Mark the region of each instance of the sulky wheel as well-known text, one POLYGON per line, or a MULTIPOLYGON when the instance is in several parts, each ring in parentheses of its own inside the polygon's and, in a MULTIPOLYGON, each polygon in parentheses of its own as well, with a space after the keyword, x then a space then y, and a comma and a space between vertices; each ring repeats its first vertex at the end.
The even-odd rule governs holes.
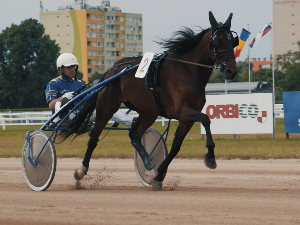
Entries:
MULTIPOLYGON (((157 145, 158 139, 162 136, 161 135, 158 131, 152 128, 148 128, 142 138, 142 145, 143 145, 150 156, 152 161, 155 165, 154 170, 155 175, 153 173, 153 176, 157 176, 157 169, 166 157, 168 153, 166 144, 164 138, 161 139, 157 145), (157 143, 156 147, 153 152, 152 151, 154 147, 157 143), (150 155, 151 151, 153 153, 150 155)), ((146 174, 146 169, 139 155, 135 149, 134 156, 134 162, 137 176, 140 181, 143 185, 147 187, 151 187, 151 183, 152 179, 150 181, 148 178, 146 174)))
POLYGON ((26 141, 23 148, 22 155, 22 169, 25 180, 27 184, 32 190, 37 191, 44 191, 49 187, 52 182, 55 175, 56 167, 56 154, 54 146, 52 140, 50 139, 43 150, 35 166, 35 167, 31 164, 28 158, 28 144, 30 144, 30 156, 34 162, 39 154, 44 145, 47 141, 49 137, 46 133, 40 130, 36 130, 30 134, 30 143, 26 141))

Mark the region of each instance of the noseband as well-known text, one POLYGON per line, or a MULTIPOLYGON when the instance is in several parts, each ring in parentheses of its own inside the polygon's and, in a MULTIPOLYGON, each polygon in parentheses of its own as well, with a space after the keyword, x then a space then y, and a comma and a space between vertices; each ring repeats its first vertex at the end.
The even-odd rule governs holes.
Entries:
POLYGON ((236 47, 232 45, 232 39, 230 34, 235 33, 237 37, 237 33, 233 31, 232 31, 227 27, 222 25, 217 29, 214 31, 210 39, 210 44, 209 55, 211 55, 212 48, 213 50, 214 48, 214 53, 217 59, 215 64, 214 67, 215 70, 219 70, 222 72, 228 61, 232 56, 234 59, 234 47, 236 47), (227 38, 228 44, 229 49, 218 51, 218 47, 220 44, 218 39, 217 34, 222 29, 224 33, 225 32, 227 38), (223 56, 227 56, 227 58, 222 65, 221 63, 220 65, 220 58, 223 56))

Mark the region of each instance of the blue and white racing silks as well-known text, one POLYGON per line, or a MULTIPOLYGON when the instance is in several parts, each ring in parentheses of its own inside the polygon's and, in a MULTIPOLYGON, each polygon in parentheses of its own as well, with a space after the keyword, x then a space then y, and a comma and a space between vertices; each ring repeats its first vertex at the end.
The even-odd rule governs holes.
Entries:
MULTIPOLYGON (((66 93, 68 92, 72 92, 76 91, 84 85, 86 85, 81 80, 77 80, 73 79, 69 80, 66 76, 62 75, 60 75, 60 76, 50 81, 47 85, 45 89, 45 90, 47 105, 51 100, 56 99, 62 96, 66 93)), ((51 109, 53 115, 55 112, 55 110, 53 109, 51 109)))

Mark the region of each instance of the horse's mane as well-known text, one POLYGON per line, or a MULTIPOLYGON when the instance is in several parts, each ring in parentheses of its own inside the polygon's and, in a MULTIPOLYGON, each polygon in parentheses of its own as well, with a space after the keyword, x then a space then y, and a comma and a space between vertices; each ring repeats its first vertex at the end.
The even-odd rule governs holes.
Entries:
POLYGON ((195 45, 201 41, 203 37, 209 29, 203 29, 198 33, 196 33, 191 29, 187 27, 182 27, 184 28, 180 30, 173 33, 173 36, 169 39, 164 39, 160 38, 160 41, 154 41, 165 48, 168 52, 172 52, 180 54, 185 53, 192 49, 195 45))

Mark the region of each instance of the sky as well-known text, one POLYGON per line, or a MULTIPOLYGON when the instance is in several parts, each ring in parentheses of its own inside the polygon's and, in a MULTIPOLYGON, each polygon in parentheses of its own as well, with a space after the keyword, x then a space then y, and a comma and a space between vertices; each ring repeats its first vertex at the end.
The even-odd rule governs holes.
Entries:
MULTIPOLYGON (((262 29, 268 23, 272 23, 273 0, 179 0, 110 0, 111 6, 120 7, 123 13, 135 13, 142 14, 143 18, 143 48, 144 52, 151 52, 160 53, 164 51, 158 44, 153 41, 159 41, 159 38, 167 38, 171 37, 173 32, 180 30, 183 26, 199 31, 199 27, 205 29, 210 27, 208 15, 209 11, 212 11, 217 21, 224 23, 231 12, 233 16, 231 29, 240 35, 242 28, 248 29, 251 33, 249 40, 252 40, 262 29)), ((19 25, 22 21, 31 18, 39 20, 40 4, 40 0, 1 0, 0 13, 0 32, 13 24, 19 25)), ((272 32, 268 32, 258 43, 256 49, 251 49, 250 54, 250 58, 265 58, 269 59, 272 54, 272 32)), ((55 11, 61 6, 69 4, 73 4, 74 0, 42 0, 44 10, 55 11)), ((244 61, 248 56, 249 53, 248 42, 244 47, 237 61, 244 61)), ((101 5, 101 0, 87 0, 89 5, 94 6, 101 5)))

